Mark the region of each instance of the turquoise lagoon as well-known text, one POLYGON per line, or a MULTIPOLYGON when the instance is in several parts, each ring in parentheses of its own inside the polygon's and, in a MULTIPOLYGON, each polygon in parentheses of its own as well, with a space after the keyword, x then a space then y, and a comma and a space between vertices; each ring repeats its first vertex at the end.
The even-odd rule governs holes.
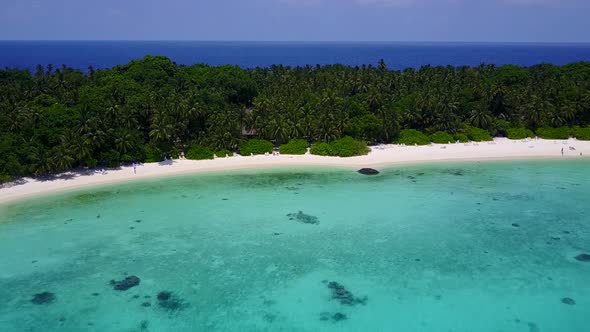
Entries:
POLYGON ((464 331, 468 332, 491 331, 590 331, 590 262, 577 261, 576 256, 590 251, 590 160, 558 161, 480 162, 385 167, 380 175, 369 177, 347 169, 306 168, 212 173, 114 185, 33 199, 0 207, 0 331, 464 331), (109 280, 121 280, 132 275, 140 278, 140 284, 125 291, 115 290, 109 280), (42 305, 31 302, 35 293, 52 292, 55 297, 42 305))

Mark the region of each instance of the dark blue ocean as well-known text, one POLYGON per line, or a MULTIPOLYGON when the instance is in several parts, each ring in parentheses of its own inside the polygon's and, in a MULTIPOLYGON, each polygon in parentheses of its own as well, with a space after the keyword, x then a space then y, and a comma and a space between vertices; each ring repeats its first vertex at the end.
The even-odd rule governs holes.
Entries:
POLYGON ((384 59, 390 69, 418 68, 424 65, 476 66, 483 63, 497 65, 510 64, 529 66, 541 63, 549 63, 560 65, 578 61, 590 61, 590 44, 532 44, 506 43, 502 44, 490 43, 345 43, 263 42, 202 42, 178 41, 0 41, 0 68, 27 68, 32 69, 38 64, 59 66, 63 64, 84 70, 91 66, 95 68, 107 68, 149 55, 164 55, 179 64, 205 63, 212 65, 237 65, 244 68, 265 67, 275 64, 294 66, 335 64, 356 65, 377 64, 380 59, 384 59))

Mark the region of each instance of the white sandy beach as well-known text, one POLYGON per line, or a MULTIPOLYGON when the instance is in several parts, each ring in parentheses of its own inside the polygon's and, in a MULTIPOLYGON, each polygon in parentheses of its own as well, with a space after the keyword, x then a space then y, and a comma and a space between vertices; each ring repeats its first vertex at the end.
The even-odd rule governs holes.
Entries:
POLYGON ((6 203, 38 195, 42 195, 97 185, 122 182, 157 177, 211 171, 293 166, 327 166, 352 168, 375 167, 405 163, 415 163, 457 161, 504 160, 553 158, 585 158, 590 155, 590 141, 566 140, 544 140, 540 139, 512 140, 498 138, 491 142, 443 144, 435 144, 427 146, 410 146, 388 145, 374 146, 368 155, 348 158, 316 156, 312 155, 248 156, 240 156, 199 161, 183 160, 175 160, 169 163, 151 163, 138 166, 136 175, 131 166, 104 172, 88 172, 90 174, 66 173, 51 180, 41 181, 29 178, 24 179, 17 184, 9 184, 0 189, 0 203, 6 203), (563 147, 564 156, 560 155, 563 147))

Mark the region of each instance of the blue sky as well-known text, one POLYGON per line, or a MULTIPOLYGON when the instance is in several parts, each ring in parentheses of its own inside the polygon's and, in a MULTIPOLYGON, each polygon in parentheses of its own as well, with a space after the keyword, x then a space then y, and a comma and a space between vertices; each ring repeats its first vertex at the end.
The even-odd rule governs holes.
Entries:
POLYGON ((498 41, 561 42, 590 42, 590 0, 33 0, 0 0, 0 39, 71 40, 246 40, 297 41, 498 41))

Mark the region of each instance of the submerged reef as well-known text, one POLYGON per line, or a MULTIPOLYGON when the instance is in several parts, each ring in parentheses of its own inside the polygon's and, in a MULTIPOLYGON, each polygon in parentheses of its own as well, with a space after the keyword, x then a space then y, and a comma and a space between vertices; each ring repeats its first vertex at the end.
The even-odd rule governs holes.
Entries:
POLYGON ((302 223, 309 224, 319 224, 319 220, 316 216, 308 215, 302 212, 302 211, 298 211, 300 212, 287 214, 287 217, 289 217, 289 220, 294 220, 302 223))
POLYGON ((363 168, 357 171, 357 172, 364 175, 376 175, 380 173, 379 171, 371 168, 363 168))
POLYGON ((31 300, 31 302, 38 305, 49 304, 55 301, 56 297, 54 293, 48 292, 44 292, 36 294, 35 294, 31 300))
POLYGON ((112 285, 115 290, 121 291, 125 291, 140 284, 140 278, 136 276, 128 276, 130 277, 126 277, 124 280, 118 281, 112 280, 110 281, 110 285, 112 285))
POLYGON ((574 299, 567 297, 563 298, 562 298, 561 302, 568 305, 575 305, 576 303, 576 301, 574 299))
POLYGON ((528 322, 527 324, 529 328, 529 332, 540 332, 540 329, 536 323, 532 322, 528 322))
POLYGON ((368 300, 367 296, 360 298, 356 297, 348 290, 342 285, 337 282, 333 281, 327 284, 327 287, 332 290, 332 299, 338 300, 341 304, 346 305, 353 306, 359 304, 366 305, 367 300, 368 300))
POLYGON ((331 320, 335 322, 337 322, 342 321, 347 319, 347 315, 342 313, 338 313, 332 314, 328 312, 323 312, 321 313, 320 314, 320 320, 322 321, 326 321, 331 320))
POLYGON ((179 298, 171 292, 167 291, 161 291, 157 296, 159 306, 165 309, 170 311, 174 311, 184 309, 187 305, 183 300, 179 298))
POLYGON ((456 176, 463 176, 464 174, 464 170, 460 169, 447 169, 449 170, 445 170, 444 173, 456 176))

